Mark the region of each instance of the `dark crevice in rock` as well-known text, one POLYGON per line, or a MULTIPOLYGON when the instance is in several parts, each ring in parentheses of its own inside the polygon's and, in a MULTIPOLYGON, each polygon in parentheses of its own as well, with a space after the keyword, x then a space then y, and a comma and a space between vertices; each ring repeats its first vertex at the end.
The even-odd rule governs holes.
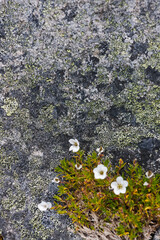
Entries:
POLYGON ((66 6, 62 9, 64 12, 66 16, 65 15, 65 20, 66 18, 68 22, 73 21, 73 20, 77 14, 77 6, 76 5, 66 4, 66 6))
POLYGON ((108 55, 106 53, 109 49, 109 43, 105 41, 101 42, 100 42, 99 46, 99 50, 101 55, 105 55, 105 53, 107 58, 108 55))
POLYGON ((160 148, 160 140, 153 138, 148 138, 144 139, 138 144, 138 148, 139 147, 141 151, 152 151, 160 148))
MULTIPOLYGON (((121 92, 125 87, 125 82, 123 82, 119 80, 117 79, 119 78, 115 78, 113 82, 112 82, 110 86, 109 95, 112 94, 114 95, 112 96, 114 96, 121 92)), ((108 96, 108 93, 107 94, 108 96)))
POLYGON ((146 43, 140 42, 134 42, 132 45, 130 53, 131 53, 131 58, 130 58, 133 62, 139 55, 144 54, 145 54, 149 45, 148 45, 147 41, 146 43))
POLYGON ((0 38, 6 39, 5 38, 6 35, 5 30, 5 25, 2 20, 1 22, 0 20, 0 38))
POLYGON ((83 88, 88 88, 91 84, 92 86, 92 84, 96 78, 97 71, 92 71, 92 70, 87 72, 85 73, 87 74, 83 75, 80 73, 75 72, 71 74, 71 78, 74 79, 75 82, 79 84, 78 85, 85 87, 83 88))
POLYGON ((30 15, 29 14, 28 20, 31 21, 37 28, 39 26, 39 22, 38 15, 34 13, 34 9, 30 15))
POLYGON ((131 150, 127 148, 121 149, 113 147, 109 149, 109 153, 111 153, 113 157, 112 162, 113 166, 116 166, 118 163, 120 158, 122 158, 124 162, 131 163, 133 163, 133 160, 139 157, 138 152, 134 151, 131 151, 131 150))
POLYGON ((150 65, 146 70, 146 75, 148 79, 158 85, 160 85, 160 72, 154 68, 153 69, 150 65))
POLYGON ((131 111, 127 111, 124 107, 118 107, 112 106, 110 110, 109 109, 108 113, 110 116, 112 120, 114 120, 115 123, 119 125, 118 126, 128 125, 132 126, 136 126, 137 125, 136 122, 136 118, 132 113, 131 111))

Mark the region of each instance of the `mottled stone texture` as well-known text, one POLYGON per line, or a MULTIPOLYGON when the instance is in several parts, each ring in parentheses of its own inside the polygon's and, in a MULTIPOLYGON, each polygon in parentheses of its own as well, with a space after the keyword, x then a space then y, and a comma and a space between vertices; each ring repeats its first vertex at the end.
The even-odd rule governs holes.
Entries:
POLYGON ((144 166, 146 170, 150 169, 154 172, 159 172, 160 156, 160 40, 160 4, 159 0, 57 0, 0 0, 0 146, 0 230, 6 240, 77 240, 82 238, 71 233, 69 228, 71 221, 64 216, 60 216, 53 211, 42 213, 37 209, 37 205, 43 200, 52 202, 58 187, 50 181, 56 176, 54 169, 61 159, 69 156, 69 139, 74 137, 78 139, 82 148, 88 151, 94 150, 101 145, 105 148, 105 153, 115 164, 120 157, 129 162, 136 158, 144 166))

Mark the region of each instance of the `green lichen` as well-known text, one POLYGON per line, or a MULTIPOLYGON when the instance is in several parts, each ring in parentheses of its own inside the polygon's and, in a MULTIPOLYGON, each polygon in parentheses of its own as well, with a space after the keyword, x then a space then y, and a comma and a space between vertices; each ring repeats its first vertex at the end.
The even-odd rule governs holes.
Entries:
MULTIPOLYGON (((2 207, 6 210, 12 211, 16 211, 17 212, 25 209, 25 204, 26 198, 24 192, 22 192, 22 190, 18 187, 16 187, 16 190, 12 191, 11 189, 7 189, 6 194, 6 195, 2 200, 2 207)), ((3 214, 5 214, 5 211, 3 211, 3 214)))
POLYGON ((57 122, 56 116, 57 117, 56 115, 55 118, 53 118, 54 114, 54 110, 55 106, 51 105, 47 106, 46 106, 40 109, 40 112, 38 117, 39 121, 37 121, 41 123, 41 126, 43 126, 45 131, 48 132, 53 130, 53 126, 55 126, 57 122))
POLYGON ((145 69, 149 66, 150 66, 160 72, 160 37, 156 37, 156 38, 150 40, 149 42, 149 46, 147 50, 148 50, 148 57, 142 65, 145 69))
POLYGON ((153 85, 150 83, 146 81, 147 82, 143 82, 143 84, 131 84, 128 90, 122 91, 119 95, 115 101, 115 105, 120 106, 124 106, 126 109, 131 111, 136 117, 136 122, 141 124, 151 129, 154 129, 160 134, 159 126, 160 124, 159 114, 160 110, 160 96, 159 98, 160 87, 157 85, 153 85), (123 98, 120 97, 123 95, 123 98))
POLYGON ((113 62, 114 61, 118 62, 117 63, 122 60, 128 61, 128 60, 130 56, 129 52, 130 50, 130 43, 128 42, 124 42, 121 36, 115 36, 113 35, 110 40, 109 48, 110 52, 108 56, 109 60, 109 61, 113 62))
MULTIPOLYGON (((29 185, 31 193, 34 196, 38 196, 43 190, 47 188, 48 181, 46 182, 44 178, 45 177, 43 177, 39 175, 38 175, 36 171, 34 172, 35 171, 31 171, 26 175, 28 176, 26 176, 29 181, 30 181, 29 185)), ((34 163, 31 159, 31 163, 30 166, 32 166, 32 169, 36 167, 36 161, 34 166, 34 163)))
MULTIPOLYGON (((138 144, 143 138, 150 137, 154 137, 160 140, 160 127, 159 129, 160 123, 159 115, 160 109, 160 96, 159 98, 160 87, 148 81, 143 80, 136 83, 129 83, 128 86, 117 95, 112 97, 113 104, 117 109, 122 107, 123 111, 119 113, 117 111, 117 121, 123 121, 123 126, 117 126, 116 123, 112 122, 109 123, 105 122, 100 126, 97 126, 96 130, 100 139, 103 143, 104 148, 115 146, 120 148, 127 147, 127 146, 136 149, 138 144), (131 113, 135 117, 136 125, 132 126, 131 120, 127 120, 127 117, 131 118, 131 113)), ((138 76, 143 78, 143 70, 140 75, 139 72, 138 76)))
POLYGON ((16 99, 14 98, 8 98, 4 99, 4 105, 2 107, 5 111, 7 116, 10 116, 17 111, 18 107, 18 103, 16 99))
POLYGON ((97 77, 95 81, 94 80, 94 85, 97 85, 103 83, 103 84, 107 84, 108 82, 108 85, 111 81, 111 75, 109 71, 103 66, 99 66, 97 70, 97 77))
POLYGON ((124 147, 133 147, 131 148, 135 149, 137 148, 137 144, 141 141, 143 137, 155 137, 155 135, 154 134, 150 132, 146 129, 140 127, 136 127, 126 126, 128 127, 124 126, 126 127, 121 127, 113 133, 112 139, 110 143, 112 142, 112 144, 116 145, 116 146, 121 148, 124 147))
POLYGON ((6 153, 6 149, 5 147, 1 147, 0 154, 0 174, 5 174, 4 171, 4 169, 9 170, 13 169, 12 168, 12 164, 13 166, 16 162, 17 164, 18 158, 17 154, 14 150, 12 153, 8 154, 6 153))
POLYGON ((30 221, 31 226, 32 224, 33 229, 32 238, 29 238, 34 240, 36 240, 34 239, 40 238, 44 240, 49 239, 47 238, 51 236, 52 233, 53 235, 53 230, 49 228, 48 229, 43 225, 41 221, 42 217, 41 213, 38 212, 40 211, 35 212, 34 210, 33 214, 33 218, 30 221))

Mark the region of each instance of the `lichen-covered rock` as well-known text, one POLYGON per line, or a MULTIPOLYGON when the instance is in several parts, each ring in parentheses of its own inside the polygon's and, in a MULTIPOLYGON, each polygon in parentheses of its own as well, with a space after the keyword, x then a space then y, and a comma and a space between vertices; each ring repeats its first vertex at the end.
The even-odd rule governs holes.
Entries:
POLYGON ((160 10, 159 0, 146 0, 142 1, 132 0, 121 1, 117 0, 45 0, 0 0, 0 146, 0 231, 6 240, 77 240, 81 238, 68 230, 71 223, 69 219, 52 211, 41 213, 37 206, 42 200, 53 202, 53 196, 57 190, 57 186, 51 181, 56 175, 53 170, 61 158, 69 157, 69 139, 75 137, 80 141, 81 148, 90 151, 100 146, 104 146, 105 152, 115 165, 120 157, 129 162, 136 158, 148 170, 159 172, 160 146, 160 94, 160 36, 159 14, 160 10))

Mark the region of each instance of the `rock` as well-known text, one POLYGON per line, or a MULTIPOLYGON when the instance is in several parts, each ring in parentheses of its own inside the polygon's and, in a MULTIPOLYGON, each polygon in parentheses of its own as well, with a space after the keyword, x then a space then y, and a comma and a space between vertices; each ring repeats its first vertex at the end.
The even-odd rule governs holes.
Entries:
POLYGON ((24 0, 6 1, 0 1, 0 134, 0 176, 0 231, 6 240, 41 240, 80 240, 81 237, 71 232, 72 222, 65 216, 61 216, 54 211, 40 212, 38 205, 42 200, 53 203, 53 196, 57 190, 57 186, 51 182, 56 175, 54 169, 59 163, 60 159, 71 157, 68 140, 76 137, 80 143, 80 147, 89 152, 102 145, 105 150, 105 154, 115 165, 122 156, 124 161, 132 162, 135 157, 146 170, 151 170, 155 173, 159 171, 160 145, 159 94, 160 90, 159 81, 160 66, 158 17, 160 10, 159 1, 143 1, 129 0, 123 1, 115 0, 111 1, 103 0, 36 0, 32 1, 24 0))

